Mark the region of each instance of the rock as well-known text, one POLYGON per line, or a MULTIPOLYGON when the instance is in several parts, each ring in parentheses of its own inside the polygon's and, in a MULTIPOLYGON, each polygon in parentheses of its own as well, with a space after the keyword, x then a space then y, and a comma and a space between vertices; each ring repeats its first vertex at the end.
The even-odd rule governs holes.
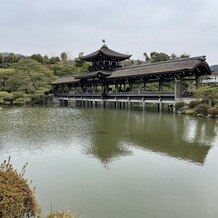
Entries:
POLYGON ((212 118, 214 117, 210 114, 206 117, 208 118, 212 118))
POLYGON ((206 117, 202 114, 197 114, 196 117, 206 117))
POLYGON ((189 108, 185 106, 186 107, 182 107, 177 110, 177 113, 181 114, 185 114, 187 109, 189 108))

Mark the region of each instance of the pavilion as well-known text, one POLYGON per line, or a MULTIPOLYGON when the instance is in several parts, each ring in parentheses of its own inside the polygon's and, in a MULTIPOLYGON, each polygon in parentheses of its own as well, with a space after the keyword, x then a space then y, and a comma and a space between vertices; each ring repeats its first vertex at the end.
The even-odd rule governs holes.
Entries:
POLYGON ((204 76, 212 74, 205 56, 194 57, 190 58, 177 59, 154 63, 149 63, 127 67, 122 67, 121 62, 130 58, 131 56, 114 51, 110 49, 104 44, 100 49, 90 54, 81 57, 82 60, 90 62, 91 64, 88 71, 84 73, 61 78, 51 84, 54 86, 54 95, 58 98, 61 103, 66 102, 69 104, 79 104, 82 106, 97 106, 98 102, 104 107, 111 102, 115 102, 115 107, 131 107, 131 104, 135 102, 142 103, 143 109, 146 103, 158 103, 160 111, 163 103, 172 104, 181 99, 191 97, 191 93, 184 92, 183 85, 184 81, 194 81, 196 89, 202 85, 201 81, 204 76), (174 90, 171 92, 167 92, 163 90, 163 84, 169 82, 174 83, 174 90), (145 87, 150 83, 158 83, 158 90, 150 92, 145 87), (141 87, 140 90, 135 91, 134 86, 141 87))

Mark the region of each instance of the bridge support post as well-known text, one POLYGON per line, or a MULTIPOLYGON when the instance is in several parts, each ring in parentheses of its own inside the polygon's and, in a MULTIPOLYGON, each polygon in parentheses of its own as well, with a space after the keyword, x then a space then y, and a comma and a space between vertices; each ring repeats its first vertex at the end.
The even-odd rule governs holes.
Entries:
POLYGON ((101 108, 104 108, 104 100, 102 99, 100 103, 101 104, 101 108))
POLYGON ((196 89, 196 90, 201 87, 202 87, 202 83, 200 81, 200 77, 196 75, 195 77, 196 89))
POLYGON ((176 77, 175 82, 175 100, 180 99, 182 98, 182 94, 183 90, 182 87, 183 89, 182 84, 182 80, 181 79, 177 79, 176 77))
POLYGON ((146 104, 143 98, 142 103, 143 110, 145 110, 146 104))
POLYGON ((123 109, 125 109, 125 102, 123 102, 123 109))
POLYGON ((163 111, 163 104, 161 100, 158 104, 158 111, 161 112, 163 111))

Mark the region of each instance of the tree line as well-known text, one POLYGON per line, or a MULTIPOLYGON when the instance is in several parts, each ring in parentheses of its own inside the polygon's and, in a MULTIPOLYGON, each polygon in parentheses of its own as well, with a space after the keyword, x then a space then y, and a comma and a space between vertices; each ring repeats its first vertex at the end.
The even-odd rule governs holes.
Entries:
POLYGON ((79 73, 87 71, 90 64, 80 59, 80 57, 83 53, 82 52, 74 59, 69 59, 67 53, 63 52, 59 55, 61 56, 56 56, 48 57, 47 55, 35 54, 29 55, 31 56, 18 55, 14 53, 0 53, 0 68, 13 68, 13 65, 21 60, 27 59, 31 59, 36 61, 50 69, 53 70, 55 75, 58 76, 62 76, 71 75, 75 73, 79 73))
MULTIPOLYGON (((19 105, 26 104, 38 104, 42 103, 46 93, 52 93, 51 83, 60 77, 64 76, 68 76, 88 71, 88 67, 90 66, 90 63, 83 61, 80 57, 84 54, 81 52, 76 58, 72 59, 69 58, 66 52, 62 52, 60 56, 56 56, 48 57, 47 55, 35 54, 29 56, 17 55, 13 53, 6 54, 4 53, 0 54, 0 104, 6 104, 10 105, 15 104, 19 105)), ((134 60, 129 60, 122 62, 122 66, 129 66, 134 64, 151 63, 163 61, 179 58, 186 58, 190 56, 185 54, 178 56, 174 54, 170 55, 160 52, 151 52, 149 56, 144 52, 145 59, 144 61, 134 60)), ((174 88, 171 83, 165 86, 170 90, 174 88)), ((157 88, 157 84, 150 84, 152 90, 157 88)))

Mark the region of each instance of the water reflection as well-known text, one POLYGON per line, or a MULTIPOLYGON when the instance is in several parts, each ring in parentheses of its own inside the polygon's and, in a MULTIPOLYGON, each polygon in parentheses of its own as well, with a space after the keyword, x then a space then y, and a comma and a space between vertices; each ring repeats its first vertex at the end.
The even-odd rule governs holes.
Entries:
POLYGON ((177 116, 169 114, 157 114, 128 111, 129 112, 117 111, 98 111, 98 113, 93 113, 94 119, 95 121, 93 127, 91 148, 90 146, 86 151, 86 153, 91 154, 102 161, 103 163, 112 162, 114 158, 125 155, 129 155, 133 153, 130 148, 121 145, 127 144, 157 153, 182 160, 200 164, 204 163, 209 150, 214 142, 216 135, 216 123, 214 120, 198 119, 182 116, 177 116))
POLYGON ((80 148, 85 155, 91 156, 96 158, 104 164, 108 164, 123 156, 134 154, 134 148, 139 148, 148 151, 154 152, 164 156, 176 158, 179 160, 187 161, 201 165, 204 164, 208 153, 211 147, 215 142, 217 134, 217 121, 185 116, 180 116, 169 114, 162 114, 137 111, 89 109, 54 108, 26 108, 20 109, 1 110, 0 115, 1 124, 0 137, 0 146, 1 152, 7 154, 12 152, 16 153, 29 152, 48 152, 54 149, 68 149, 74 147, 80 148))

